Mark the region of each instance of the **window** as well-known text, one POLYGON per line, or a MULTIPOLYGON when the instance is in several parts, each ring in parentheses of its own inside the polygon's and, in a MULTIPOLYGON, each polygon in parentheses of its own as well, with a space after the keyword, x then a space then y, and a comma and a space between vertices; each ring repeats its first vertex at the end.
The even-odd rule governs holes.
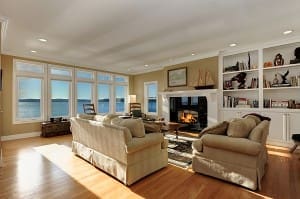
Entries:
POLYGON ((98 81, 111 81, 112 77, 111 78, 111 74, 102 73, 98 73, 97 77, 98 81))
POLYGON ((76 72, 77 75, 76 75, 78 79, 84 79, 93 80, 94 79, 93 72, 89 71, 77 70, 77 74, 76 72))
POLYGON ((69 116, 70 114, 70 83, 69 81, 55 80, 51 80, 51 115, 52 117, 65 116, 69 116))
POLYGON ((127 108, 126 104, 128 91, 128 76, 117 75, 105 72, 98 72, 93 70, 75 69, 72 67, 62 66, 14 59, 13 73, 14 84, 13 101, 13 122, 17 123, 32 122, 37 120, 41 121, 49 119, 51 117, 70 117, 75 115, 75 113, 83 113, 83 104, 88 103, 94 103, 97 112, 103 114, 116 112, 121 113, 126 112, 127 108))
POLYGON ((120 85, 116 85, 115 88, 115 112, 125 112, 125 108, 127 92, 127 86, 120 85))
POLYGON ((71 72, 70 69, 65 69, 51 68, 50 70, 50 74, 52 75, 67 76, 67 77, 71 76, 71 72))
POLYGON ((111 90, 110 87, 112 87, 108 84, 98 84, 98 112, 101 113, 109 113, 110 111, 110 97, 111 99, 110 90, 111 90))
POLYGON ((144 103, 145 109, 147 114, 157 114, 158 101, 157 98, 157 82, 155 81, 153 82, 145 82, 144 85, 144 94, 145 98, 144 99, 144 103))
POLYGON ((77 82, 77 113, 84 113, 83 106, 83 104, 87 104, 92 103, 92 83, 84 82, 77 82))
POLYGON ((14 60, 14 87, 15 92, 13 93, 14 97, 13 106, 13 123, 26 122, 30 122, 33 120, 44 120, 44 91, 45 73, 44 75, 45 68, 44 64, 36 62, 26 62, 19 60, 14 60))
POLYGON ((17 77, 17 106, 16 119, 20 121, 23 120, 38 119, 42 119, 42 105, 43 105, 41 100, 42 98, 42 79, 34 78, 21 77, 17 77))
POLYGON ((128 77, 122 76, 120 76, 116 75, 114 79, 116 83, 117 82, 128 82, 128 77))
POLYGON ((27 62, 17 61, 16 64, 16 70, 20 72, 38 73, 44 73, 44 67, 39 63, 28 62, 27 64, 27 62))

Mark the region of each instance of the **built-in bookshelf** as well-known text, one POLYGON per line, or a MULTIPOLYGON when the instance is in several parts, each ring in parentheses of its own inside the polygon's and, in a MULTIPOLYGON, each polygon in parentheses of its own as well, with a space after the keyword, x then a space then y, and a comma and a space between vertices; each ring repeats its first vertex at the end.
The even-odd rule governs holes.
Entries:
POLYGON ((268 109, 296 109, 300 111, 300 63, 295 63, 295 57, 294 52, 297 47, 300 47, 300 41, 286 44, 254 49, 247 51, 232 53, 223 53, 220 57, 220 73, 222 92, 223 108, 258 108, 262 110, 265 108, 268 109), (235 81, 242 72, 245 77, 245 81, 243 86, 239 81, 235 81), (275 64, 275 56, 279 54, 282 56, 283 60, 281 60, 275 64))
POLYGON ((223 90, 223 108, 258 108, 259 86, 259 80, 258 75, 259 71, 258 66, 258 50, 253 50, 255 51, 244 52, 236 54, 224 56, 222 60, 223 62, 222 70, 223 90), (240 79, 245 81, 239 81, 240 79), (243 75, 242 77, 239 75, 243 75))

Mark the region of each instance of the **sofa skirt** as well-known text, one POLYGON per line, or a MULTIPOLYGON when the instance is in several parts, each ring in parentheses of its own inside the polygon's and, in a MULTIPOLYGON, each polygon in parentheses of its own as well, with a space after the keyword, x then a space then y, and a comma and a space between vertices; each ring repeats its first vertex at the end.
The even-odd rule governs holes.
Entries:
POLYGON ((161 149, 159 154, 155 154, 155 156, 149 156, 143 159, 136 163, 128 165, 109 157, 102 154, 80 143, 73 141, 72 144, 72 151, 77 155, 86 160, 96 167, 104 171, 117 179, 127 185, 130 185, 142 178, 162 168, 167 166, 168 162, 167 161, 168 157, 167 149, 161 149))
POLYGON ((259 185, 258 182, 261 177, 257 169, 256 168, 252 168, 242 167, 241 166, 223 162, 218 160, 207 159, 207 158, 199 156, 194 156, 192 162, 192 167, 194 171, 203 174, 207 175, 227 181, 246 187, 250 189, 255 190, 257 189, 259 185))

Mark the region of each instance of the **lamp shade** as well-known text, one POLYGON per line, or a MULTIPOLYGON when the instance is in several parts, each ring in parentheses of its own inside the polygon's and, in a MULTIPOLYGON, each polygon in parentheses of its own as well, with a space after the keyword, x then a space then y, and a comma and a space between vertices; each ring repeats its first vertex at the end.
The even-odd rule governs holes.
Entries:
POLYGON ((136 95, 129 95, 128 98, 128 103, 136 103, 136 95))

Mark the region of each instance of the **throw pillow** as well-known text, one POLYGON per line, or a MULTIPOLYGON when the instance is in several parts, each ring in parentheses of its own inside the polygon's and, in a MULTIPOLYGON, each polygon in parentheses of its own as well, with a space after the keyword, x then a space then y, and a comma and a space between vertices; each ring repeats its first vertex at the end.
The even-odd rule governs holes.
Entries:
POLYGON ((262 122, 253 129, 252 130, 250 133, 248 138, 253 141, 259 142, 261 143, 262 141, 262 137, 264 132, 264 128, 265 128, 264 122, 262 122))
POLYGON ((105 115, 103 119, 103 123, 110 124, 111 124, 111 120, 117 117, 118 117, 118 115, 112 114, 108 114, 106 115, 105 115))
POLYGON ((94 120, 94 115, 84 114, 77 114, 77 117, 83 119, 90 120, 94 120))
POLYGON ((240 119, 235 119, 230 122, 227 129, 227 134, 229 137, 246 138, 248 137, 250 132, 256 125, 256 123, 254 119, 250 118, 242 118, 240 119))
POLYGON ((228 128, 229 123, 228 121, 225 121, 221 122, 217 124, 206 128, 201 131, 200 135, 206 134, 204 133, 210 134, 225 135, 226 133, 227 128, 228 128))
POLYGON ((95 115, 94 118, 94 120, 99 122, 103 122, 103 121, 105 118, 105 116, 103 115, 95 115))
POLYGON ((261 121, 261 120, 258 116, 254 115, 249 115, 251 114, 247 115, 246 114, 245 118, 252 118, 256 123, 257 126, 261 121))
POLYGON ((114 125, 126 127, 129 129, 132 135, 132 137, 145 137, 145 131, 144 124, 142 120, 143 119, 127 119, 116 118, 112 119, 111 123, 114 125))

